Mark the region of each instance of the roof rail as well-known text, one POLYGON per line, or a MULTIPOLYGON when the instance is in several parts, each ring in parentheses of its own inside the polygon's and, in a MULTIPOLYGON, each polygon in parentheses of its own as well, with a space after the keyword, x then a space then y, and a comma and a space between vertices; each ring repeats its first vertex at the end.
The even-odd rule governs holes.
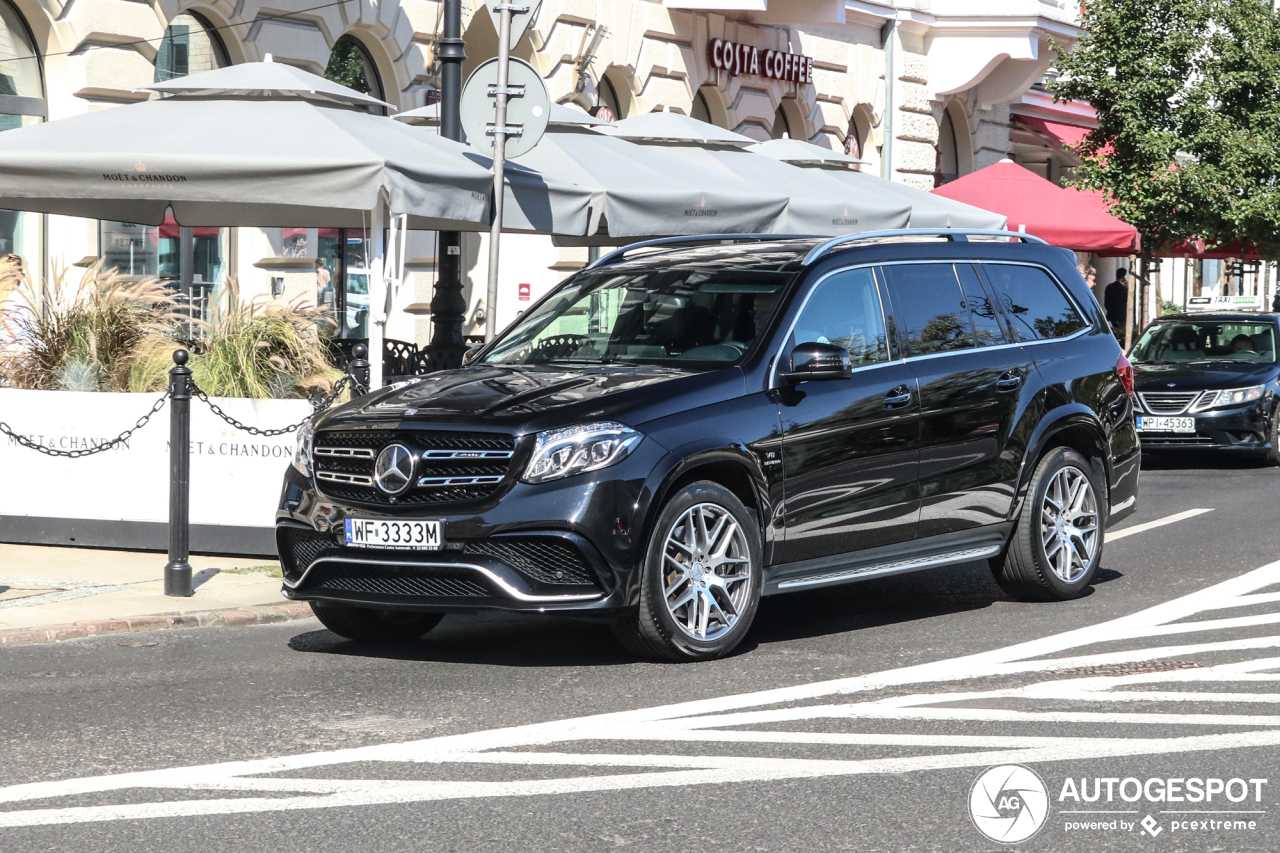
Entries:
POLYGON ((729 233, 725 234, 691 235, 660 238, 642 241, 627 245, 602 256, 585 269, 592 269, 622 261, 628 253, 637 249, 649 247, 674 246, 685 244, 709 244, 727 242, 758 242, 784 240, 821 239, 824 235, 789 234, 773 233, 729 233))
POLYGON ((893 237, 934 236, 946 237, 955 242, 967 242, 969 236, 998 237, 1018 238, 1028 243, 1033 242, 1049 245, 1044 239, 1020 231, 940 228, 938 229, 903 229, 844 235, 829 240, 817 246, 808 253, 803 263, 807 266, 844 244, 865 240, 893 237))

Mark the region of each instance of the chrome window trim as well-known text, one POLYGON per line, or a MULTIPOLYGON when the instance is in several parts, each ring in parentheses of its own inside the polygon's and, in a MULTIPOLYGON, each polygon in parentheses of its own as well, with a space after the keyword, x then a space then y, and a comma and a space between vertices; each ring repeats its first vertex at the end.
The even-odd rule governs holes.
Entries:
MULTIPOLYGON (((547 603, 593 600, 604 598, 603 594, 553 595, 535 595, 522 592, 514 587, 490 569, 479 565, 468 563, 426 563, 414 562, 409 565, 424 568, 465 569, 479 573, 491 581, 510 597, 522 602, 547 603)), ((285 579, 283 585, 294 591, 303 583, 314 568, 323 563, 354 563, 382 567, 398 567, 406 564, 393 561, 341 556, 319 557, 305 570, 298 580, 292 583, 285 579)))

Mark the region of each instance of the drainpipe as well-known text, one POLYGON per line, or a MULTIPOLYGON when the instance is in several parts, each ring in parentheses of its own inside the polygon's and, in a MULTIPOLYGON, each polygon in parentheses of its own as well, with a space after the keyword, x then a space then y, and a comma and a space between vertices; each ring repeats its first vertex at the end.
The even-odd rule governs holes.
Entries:
POLYGON ((895 61, 896 19, 890 18, 882 27, 880 32, 885 56, 885 74, 886 86, 882 136, 883 134, 881 177, 892 181, 893 169, 894 98, 895 61))

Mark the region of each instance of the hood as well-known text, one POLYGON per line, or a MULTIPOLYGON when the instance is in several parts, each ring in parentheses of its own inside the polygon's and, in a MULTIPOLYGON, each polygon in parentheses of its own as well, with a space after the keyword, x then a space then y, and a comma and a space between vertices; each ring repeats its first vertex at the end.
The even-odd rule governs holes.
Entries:
POLYGON ((1280 369, 1280 365, 1220 361, 1166 364, 1134 364, 1135 388, 1139 392, 1172 391, 1190 391, 1245 387, 1267 383, 1275 378, 1280 369))
POLYGON ((610 366, 580 368, 480 365, 430 374, 418 381, 390 387, 358 399, 334 411, 322 424, 330 427, 355 422, 395 421, 407 424, 463 424, 508 429, 523 433, 598 420, 614 420, 633 426, 680 411, 740 396, 745 392, 745 377, 737 367, 701 372, 656 367, 610 366))

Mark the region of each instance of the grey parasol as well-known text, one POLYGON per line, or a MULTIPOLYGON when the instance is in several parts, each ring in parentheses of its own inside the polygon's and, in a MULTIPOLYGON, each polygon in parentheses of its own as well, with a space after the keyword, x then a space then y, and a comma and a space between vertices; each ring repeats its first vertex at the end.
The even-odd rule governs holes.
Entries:
POLYGON ((838 159, 824 159, 796 146, 808 144, 792 140, 776 140, 751 146, 748 150, 819 173, 860 195, 895 200, 908 204, 911 210, 910 228, 952 228, 1003 229, 1007 220, 1004 216, 976 207, 951 200, 864 172, 858 172, 841 165, 838 159), (790 146, 778 145, 783 142, 790 142, 790 146))
POLYGON ((159 224, 170 207, 181 225, 362 227, 383 197, 391 215, 407 214, 411 228, 483 228, 487 219, 492 175, 483 165, 467 158, 465 146, 437 137, 430 137, 365 109, 372 99, 306 72, 268 61, 221 69, 147 87, 174 93, 170 97, 99 111, 0 133, 0 208, 159 224))

